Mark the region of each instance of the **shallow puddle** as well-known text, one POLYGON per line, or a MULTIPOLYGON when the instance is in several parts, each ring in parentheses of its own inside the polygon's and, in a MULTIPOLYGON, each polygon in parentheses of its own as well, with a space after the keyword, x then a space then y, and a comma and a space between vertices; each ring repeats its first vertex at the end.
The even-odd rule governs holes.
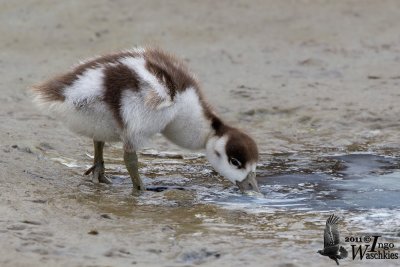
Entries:
MULTIPOLYGON (((385 241, 400 242, 400 182, 400 158, 368 154, 352 154, 317 156, 313 154, 291 154, 261 155, 262 159, 258 169, 258 178, 262 196, 241 194, 236 187, 215 173, 204 157, 197 154, 185 155, 177 153, 163 153, 152 150, 143 152, 139 155, 142 177, 149 190, 142 193, 132 191, 131 181, 123 165, 120 148, 116 147, 108 147, 105 154, 106 170, 113 181, 112 185, 93 184, 88 177, 83 178, 72 195, 66 196, 104 216, 119 218, 116 224, 98 231, 112 233, 134 233, 138 228, 145 233, 154 233, 153 238, 158 238, 160 243, 160 251, 169 246, 168 252, 156 252, 157 256, 164 254, 171 264, 177 266, 215 261, 231 257, 230 262, 236 262, 237 257, 243 262, 254 262, 255 258, 272 257, 283 255, 288 247, 297 246, 296 252, 278 259, 272 259, 273 262, 289 263, 294 262, 305 254, 314 256, 303 260, 310 266, 319 266, 326 263, 326 259, 315 253, 323 245, 323 232, 326 218, 332 213, 339 215, 343 220, 340 225, 342 237, 365 233, 369 235, 373 233, 382 235, 385 241), (274 252, 265 251, 273 245, 274 252), (198 247, 194 246, 193 237, 197 240, 198 247)), ((90 165, 91 159, 90 155, 83 155, 81 159, 69 164, 68 159, 59 160, 59 156, 51 155, 54 160, 68 167, 76 174, 81 173, 90 165)), ((363 262, 353 262, 361 266, 363 262)), ((349 243, 344 245, 351 250, 349 243)))
MULTIPOLYGON (((310 211, 328 211, 337 209, 353 211, 358 210, 365 210, 381 208, 395 209, 400 207, 400 177, 399 160, 394 158, 365 154, 352 154, 327 157, 323 159, 326 163, 325 170, 306 173, 302 171, 258 177, 260 188, 265 197, 249 197, 233 194, 219 195, 211 200, 218 203, 228 206, 244 207, 248 210, 262 211, 263 208, 268 209, 275 208, 280 209, 310 211)), ((299 171, 304 166, 299 165, 299 171)), ((291 165, 297 165, 293 161, 291 165)))
MULTIPOLYGON (((122 160, 118 158, 119 148, 111 148, 109 152, 113 156, 105 159, 107 171, 113 181, 113 185, 94 185, 89 181, 89 177, 78 187, 80 192, 89 198, 99 194, 107 194, 107 198, 126 199, 134 198, 137 205, 152 205, 162 207, 171 207, 210 204, 222 209, 244 211, 248 213, 268 213, 285 212, 300 213, 309 212, 314 213, 335 211, 344 214, 348 212, 360 212, 380 209, 384 209, 389 213, 397 214, 400 206, 400 159, 392 157, 361 153, 357 154, 337 155, 312 158, 291 154, 271 156, 272 160, 268 164, 259 166, 258 177, 259 184, 262 195, 242 195, 236 187, 217 175, 203 157, 199 154, 183 155, 176 153, 163 153, 152 150, 141 152, 140 159, 142 176, 148 188, 146 192, 139 194, 131 190, 131 182, 123 165, 122 160)), ((90 160, 83 166, 68 163, 66 159, 53 159, 73 169, 90 166, 90 160)), ((124 205, 124 201, 118 203, 124 205)))

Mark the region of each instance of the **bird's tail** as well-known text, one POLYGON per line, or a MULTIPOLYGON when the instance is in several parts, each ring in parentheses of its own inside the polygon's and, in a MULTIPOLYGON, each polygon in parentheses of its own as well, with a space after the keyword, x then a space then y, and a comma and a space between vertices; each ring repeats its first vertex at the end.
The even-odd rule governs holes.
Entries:
POLYGON ((340 260, 341 259, 343 259, 347 257, 348 255, 348 253, 346 249, 342 246, 340 246, 339 253, 340 260))

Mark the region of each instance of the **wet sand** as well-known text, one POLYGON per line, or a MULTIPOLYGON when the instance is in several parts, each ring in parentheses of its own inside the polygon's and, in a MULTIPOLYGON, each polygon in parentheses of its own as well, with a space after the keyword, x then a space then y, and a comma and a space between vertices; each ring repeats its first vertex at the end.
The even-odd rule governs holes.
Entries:
MULTIPOLYGON (((400 247, 398 209, 391 204, 355 209, 351 200, 349 206, 336 206, 330 201, 349 188, 328 188, 318 191, 312 181, 303 181, 316 174, 331 179, 332 163, 327 157, 359 152, 399 158, 400 72, 399 1, 220 1, 183 2, 177 1, 70 1, 29 1, 0 1, 0 220, 0 266, 244 266, 318 266, 335 263, 315 252, 323 246, 322 233, 327 215, 334 211, 344 218, 340 225, 343 234, 357 234, 377 231, 400 247), (119 144, 108 145, 105 152, 107 171, 113 174, 114 186, 94 185, 82 174, 91 162, 91 141, 69 132, 60 121, 39 112, 32 103, 28 87, 52 75, 62 72, 81 59, 142 44, 158 45, 184 58, 201 81, 207 97, 225 119, 245 129, 256 138, 262 152, 259 173, 268 202, 254 202, 254 206, 246 205, 253 199, 241 198, 232 186, 215 174, 202 156, 178 149, 159 137, 140 155, 141 171, 146 183, 155 186, 182 187, 186 190, 172 189, 161 192, 147 192, 139 196, 133 193, 122 162, 119 144), (305 210, 292 206, 277 208, 267 204, 287 199, 307 191, 320 193, 328 190, 327 199, 318 200, 329 208, 305 210), (163 151, 176 153, 177 157, 162 155, 163 151), (288 180, 286 187, 281 177, 288 180)), ((367 177, 395 183, 400 167, 395 159, 376 176, 376 169, 368 169, 367 177)), ((396 266, 396 261, 353 261, 346 259, 340 265, 371 266, 381 265, 396 266)), ((357 157, 360 161, 375 164, 374 158, 357 157)), ((355 175, 367 176, 361 167, 357 167, 355 175)), ((394 195, 397 189, 381 187, 394 195)), ((377 196, 384 202, 385 191, 377 196)))

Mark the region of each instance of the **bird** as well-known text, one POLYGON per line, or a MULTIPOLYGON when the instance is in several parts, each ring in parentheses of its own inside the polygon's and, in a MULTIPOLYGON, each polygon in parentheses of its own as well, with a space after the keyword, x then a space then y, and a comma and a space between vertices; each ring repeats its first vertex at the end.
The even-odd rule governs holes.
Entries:
POLYGON ((160 133, 169 140, 181 147, 193 150, 205 150, 206 158, 217 172, 237 186, 243 192, 255 191, 260 192, 256 177, 256 167, 259 157, 258 147, 253 138, 242 130, 226 123, 214 110, 205 97, 198 80, 183 61, 174 55, 158 47, 138 47, 116 52, 95 57, 81 62, 68 70, 45 81, 32 86, 33 100, 39 108, 56 118, 74 132, 92 139, 94 148, 94 163, 84 174, 92 174, 92 181, 96 183, 113 183, 105 174, 103 152, 104 142, 123 142, 123 158, 134 188, 138 190, 147 190, 139 174, 137 153, 155 134, 160 133))
POLYGON ((339 264, 339 259, 343 259, 347 257, 348 253, 346 249, 342 246, 340 246, 340 238, 337 223, 339 221, 339 217, 333 214, 326 220, 326 225, 324 231, 324 250, 318 250, 318 253, 324 256, 328 256, 331 259, 335 261, 338 266, 339 264))

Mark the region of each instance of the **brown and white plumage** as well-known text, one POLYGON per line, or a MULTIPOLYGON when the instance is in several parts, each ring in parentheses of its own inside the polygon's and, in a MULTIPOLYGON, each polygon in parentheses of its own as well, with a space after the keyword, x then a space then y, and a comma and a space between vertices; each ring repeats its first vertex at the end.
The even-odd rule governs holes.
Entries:
POLYGON ((254 176, 258 155, 257 147, 253 139, 243 132, 227 125, 216 115, 204 98, 197 81, 183 62, 170 54, 159 49, 149 48, 140 48, 103 56, 83 62, 71 70, 33 88, 36 95, 36 102, 61 120, 72 130, 82 135, 92 138, 95 142, 122 141, 126 151, 137 151, 156 133, 160 133, 173 142, 185 148, 194 149, 206 149, 207 156, 214 168, 234 183, 239 183, 242 189, 258 189, 254 176))

